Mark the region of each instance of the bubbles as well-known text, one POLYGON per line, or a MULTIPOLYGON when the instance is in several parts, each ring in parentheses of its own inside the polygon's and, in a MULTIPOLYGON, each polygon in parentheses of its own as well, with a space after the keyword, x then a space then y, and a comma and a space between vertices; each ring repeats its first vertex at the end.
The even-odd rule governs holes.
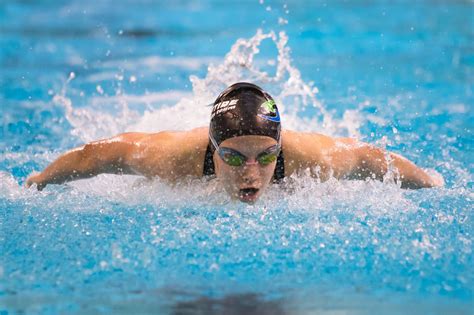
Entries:
MULTIPOLYGON (((134 291, 155 296, 157 290, 186 288, 186 292, 207 292, 209 296, 252 291, 267 296, 283 292, 306 292, 327 292, 365 292, 366 296, 393 296, 396 292, 418 294, 422 296, 470 298, 473 286, 472 219, 472 173, 451 157, 456 138, 446 133, 444 142, 450 147, 440 149, 444 159, 436 166, 444 170, 454 177, 447 187, 430 190, 402 191, 396 183, 396 170, 391 168, 384 181, 338 181, 331 179, 323 183, 309 176, 312 170, 287 178, 282 186, 272 186, 255 205, 247 205, 230 200, 217 181, 188 179, 174 186, 158 179, 150 180, 134 176, 103 175, 59 186, 49 186, 41 192, 23 188, 9 172, 0 172, 1 226, 7 237, 2 236, 2 254, 5 261, 0 267, 0 279, 19 292, 37 292, 38 288, 52 287, 56 291, 102 296, 111 289, 119 297, 129 298, 134 291)), ((138 57, 125 66, 112 60, 105 63, 103 71, 86 79, 93 81, 96 96, 86 96, 88 104, 81 106, 71 92, 75 83, 84 79, 79 71, 70 73, 61 91, 54 96, 53 102, 64 110, 64 117, 71 126, 70 135, 82 143, 128 131, 186 130, 209 124, 210 104, 225 87, 238 81, 252 81, 270 91, 279 104, 284 128, 303 131, 315 131, 337 136, 361 136, 365 125, 375 125, 402 138, 381 137, 375 133, 370 137, 380 146, 389 147, 418 136, 390 123, 393 115, 403 113, 404 95, 389 100, 391 111, 381 115, 372 101, 365 101, 337 115, 318 99, 319 88, 303 80, 300 70, 294 66, 286 32, 258 32, 253 37, 237 39, 223 59, 206 57, 170 58, 152 56, 138 57), (209 63, 205 76, 190 76, 192 91, 177 89, 161 90, 135 95, 124 93, 123 84, 140 85, 142 78, 134 68, 137 64, 154 69, 162 67, 197 70, 209 63), (262 51, 269 42, 277 51, 270 59, 262 57, 262 51), (105 79, 118 83, 112 87, 96 82, 105 79), (145 104, 144 109, 137 109, 137 104, 145 104)), ((34 158, 46 163, 57 157, 59 153, 2 155, 3 160, 27 161, 34 158)), ((453 114, 465 114, 467 106, 460 104, 451 108, 453 114)))
POLYGON ((278 20, 279 25, 284 25, 288 24, 288 20, 285 19, 280 17, 278 20))
POLYGON ((104 94, 104 92, 103 88, 99 85, 96 86, 96 91, 100 94, 104 94))
POLYGON ((264 295, 297 292, 296 296, 325 289, 332 298, 342 291, 352 295, 356 287, 363 287, 365 295, 390 295, 401 292, 438 297, 453 296, 462 299, 472 293, 472 241, 465 232, 470 230, 472 216, 462 205, 468 193, 453 192, 449 200, 440 199, 434 191, 406 191, 393 184, 368 181, 329 181, 319 184, 306 174, 291 178, 282 186, 274 186, 254 205, 231 202, 216 181, 198 181, 172 186, 157 179, 152 181, 134 176, 102 175, 92 179, 73 182, 64 186, 48 186, 43 192, 25 191, 5 174, 1 181, 7 183, 10 198, 8 212, 2 214, 2 227, 9 236, 4 243, 3 281, 24 293, 34 293, 37 287, 54 286, 66 295, 65 288, 71 288, 77 295, 93 296, 112 289, 115 295, 127 297, 136 289, 146 295, 171 287, 174 291, 183 286, 183 296, 206 289, 210 296, 238 294, 242 292, 260 292, 264 295), (25 252, 19 253, 18 248, 24 248, 25 252))
POLYGON ((18 184, 14 178, 10 173, 6 172, 0 172, 0 189, 1 197, 4 198, 11 199, 13 200, 21 197, 21 193, 18 188, 18 184))

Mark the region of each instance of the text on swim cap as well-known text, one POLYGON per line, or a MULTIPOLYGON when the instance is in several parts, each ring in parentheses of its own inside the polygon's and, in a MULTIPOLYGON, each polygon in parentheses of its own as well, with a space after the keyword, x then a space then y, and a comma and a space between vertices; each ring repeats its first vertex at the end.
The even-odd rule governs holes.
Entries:
POLYGON ((238 101, 238 99, 234 99, 232 100, 224 101, 216 104, 213 109, 211 117, 211 120, 215 115, 219 115, 224 113, 235 108, 238 101))

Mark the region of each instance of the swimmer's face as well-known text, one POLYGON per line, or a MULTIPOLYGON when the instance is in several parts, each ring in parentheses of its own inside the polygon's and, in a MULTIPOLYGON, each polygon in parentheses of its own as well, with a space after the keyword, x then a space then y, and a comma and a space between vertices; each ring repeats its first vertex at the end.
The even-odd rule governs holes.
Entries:
POLYGON ((231 155, 233 150, 246 157, 246 161, 240 166, 233 166, 223 161, 216 151, 214 154, 214 158, 216 175, 229 195, 234 199, 239 199, 240 201, 252 204, 261 196, 270 183, 272 179, 276 165, 276 160, 271 159, 271 155, 266 156, 261 154, 278 143, 274 138, 263 136, 240 136, 238 137, 230 138, 222 142, 218 147, 224 149, 229 149, 231 155))

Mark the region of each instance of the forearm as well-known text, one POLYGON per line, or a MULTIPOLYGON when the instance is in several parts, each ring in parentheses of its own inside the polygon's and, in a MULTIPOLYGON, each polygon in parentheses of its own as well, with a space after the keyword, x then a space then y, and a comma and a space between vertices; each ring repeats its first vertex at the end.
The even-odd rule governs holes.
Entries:
POLYGON ((398 172, 401 183, 401 187, 404 188, 414 189, 436 187, 434 186, 439 186, 443 185, 433 178, 422 169, 418 167, 407 159, 399 155, 394 153, 390 153, 390 157, 392 161, 394 167, 398 172))
POLYGON ((96 175, 100 172, 97 166, 85 153, 85 147, 81 147, 70 151, 62 155, 43 170, 38 178, 44 185, 51 184, 59 184, 78 179, 91 177, 96 175))
POLYGON ((390 153, 382 149, 369 146, 360 156, 359 164, 357 171, 367 177, 374 177, 377 179, 382 180, 391 169, 394 173, 394 175, 401 183, 401 187, 404 188, 415 189, 433 187, 443 185, 433 178, 422 169, 416 166, 416 165, 400 155, 394 153, 390 153))
POLYGON ((30 186, 35 182, 39 190, 49 184, 60 184, 74 180, 92 177, 102 173, 122 173, 127 170, 124 166, 123 150, 120 144, 114 143, 109 143, 105 141, 88 144, 82 147, 70 151, 62 155, 48 166, 39 174, 31 176, 27 181, 25 185, 30 186))

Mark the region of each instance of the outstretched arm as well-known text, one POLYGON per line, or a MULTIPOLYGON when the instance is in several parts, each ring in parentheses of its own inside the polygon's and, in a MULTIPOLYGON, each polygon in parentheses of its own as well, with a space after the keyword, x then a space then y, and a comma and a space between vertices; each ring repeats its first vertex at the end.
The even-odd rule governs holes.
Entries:
POLYGON ((441 178, 435 178, 426 173, 424 170, 416 166, 416 165, 400 155, 388 152, 386 150, 364 143, 358 142, 352 139, 342 139, 338 141, 345 141, 347 144, 343 150, 335 150, 334 153, 336 160, 341 160, 346 155, 352 156, 352 164, 346 177, 359 179, 372 178, 382 180, 391 167, 396 174, 397 174, 403 188, 413 189, 442 186, 443 182, 441 178))
POLYGON ((48 166, 41 173, 30 176, 26 182, 27 188, 36 183, 38 190, 42 190, 47 184, 61 184, 70 181, 79 179, 92 177, 102 173, 123 174, 132 174, 134 173, 130 166, 129 160, 134 150, 135 142, 144 137, 145 134, 139 133, 126 133, 110 139, 93 142, 72 150, 62 155, 48 166))

